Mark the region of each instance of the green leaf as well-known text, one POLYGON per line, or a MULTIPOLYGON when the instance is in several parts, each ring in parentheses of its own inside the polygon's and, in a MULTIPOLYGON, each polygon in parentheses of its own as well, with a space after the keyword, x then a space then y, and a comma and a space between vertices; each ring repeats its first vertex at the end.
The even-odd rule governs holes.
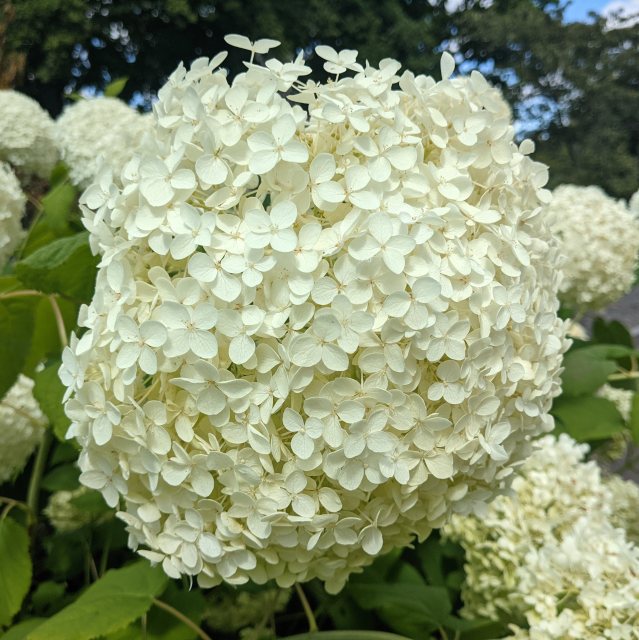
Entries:
POLYGON ((34 329, 34 322, 35 310, 40 298, 36 296, 24 297, 0 299, 0 364, 0 398, 2 398, 14 383, 26 362, 34 329))
POLYGON ((61 602, 63 603, 66 592, 66 588, 65 584, 60 583, 48 580, 39 584, 31 596, 30 600, 31 606, 36 613, 40 615, 50 615, 54 612, 62 608, 61 602))
POLYGON ((1 636, 2 640, 25 640, 30 632, 34 630, 44 622, 46 618, 30 618, 30 619, 23 621, 12 627, 5 633, 1 636))
POLYGON ((443 623, 452 609, 447 590, 443 588, 410 582, 404 583, 353 584, 349 588, 349 592, 360 607, 366 610, 374 610, 393 631, 419 640, 423 637, 425 632, 430 631, 443 623))
POLYGON ((42 410, 49 420, 55 435, 60 441, 65 441, 65 435, 70 423, 64 412, 62 401, 65 389, 58 376, 58 370, 60 366, 60 361, 56 360, 34 375, 34 379, 35 383, 33 393, 42 410))
POLYGON ((67 235, 70 229, 69 224, 70 214, 76 209, 77 201, 77 193, 75 188, 68 182, 61 182, 51 189, 42 199, 41 204, 44 216, 43 219, 49 228, 57 235, 67 235))
POLYGON ((560 422, 557 426, 557 430, 566 432, 579 442, 602 440, 610 437, 625 427, 623 418, 613 403, 603 398, 597 397, 587 397, 571 398, 562 396, 555 401, 552 412, 560 422))
POLYGON ((16 264, 16 273, 22 282, 28 287, 36 289, 46 293, 58 293, 82 302, 89 302, 94 290, 98 258, 92 255, 89 245, 87 231, 67 237, 58 239, 37 250, 26 258, 16 264))
POLYGON ((125 568, 108 571, 102 578, 93 584, 73 603, 49 619, 28 636, 27 640, 88 640, 109 634, 123 628, 146 613, 152 605, 153 599, 165 589, 168 579, 159 567, 152 568, 147 561, 139 561, 125 568))
POLYGON ((74 464, 63 464, 54 468, 44 476, 41 482, 41 487, 45 490, 50 492, 61 491, 71 491, 79 488, 79 468, 74 464))
POLYGON ((29 537, 26 529, 10 517, 6 517, 0 521, 0 627, 9 625, 13 617, 20 609, 23 601, 29 590, 32 574, 32 564, 29 552, 29 537))
POLYGON ((599 343, 606 343, 626 346, 632 349, 635 346, 631 335, 625 326, 617 320, 607 321, 603 317, 598 317, 594 320, 592 330, 593 340, 599 343))
MULTIPOLYGON (((146 634, 146 640, 196 640, 197 636, 193 630, 182 622, 167 612, 157 607, 153 607, 147 615, 146 634)), ((162 597, 162 601, 172 606, 198 625, 201 621, 206 601, 201 591, 196 589, 189 591, 178 588, 177 583, 171 582, 162 597)), ((123 630, 108 636, 108 640, 140 640, 140 625, 136 623, 123 630)))
POLYGON ((117 78, 105 87, 104 95, 108 97, 115 97, 119 96, 124 89, 128 81, 128 77, 121 77, 117 78))
MULTIPOLYGON (((60 358, 62 347, 51 302, 47 297, 41 297, 37 303, 34 312, 34 327, 28 355, 24 365, 23 374, 33 378, 36 370, 41 363, 51 358, 60 358)), ((58 305, 62 314, 65 327, 75 327, 78 311, 78 305, 65 299, 59 298, 58 305)))
POLYGON ((339 630, 337 631, 324 631, 312 632, 285 637, 279 640, 408 640, 403 636, 391 633, 367 630, 339 630))
POLYGON ((609 375, 617 371, 617 364, 612 360, 607 358, 598 346, 581 348, 570 352, 564 357, 564 370, 562 374, 562 390, 564 396, 579 396, 593 393, 606 383, 609 375))
POLYGON ((639 443, 639 394, 635 393, 633 396, 632 401, 629 425, 631 432, 633 441, 636 443, 639 443))

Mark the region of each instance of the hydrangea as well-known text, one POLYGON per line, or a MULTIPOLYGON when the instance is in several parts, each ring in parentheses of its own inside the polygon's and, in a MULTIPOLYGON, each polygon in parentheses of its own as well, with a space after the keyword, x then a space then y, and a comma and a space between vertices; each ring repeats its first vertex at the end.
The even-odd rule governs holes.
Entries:
POLYGON ((50 497, 47 505, 43 511, 56 531, 63 533, 75 531, 86 525, 90 524, 96 519, 95 514, 74 504, 73 500, 89 493, 89 490, 85 487, 81 487, 72 491, 62 490, 54 492, 50 497))
POLYGON ((631 197, 628 204, 629 208, 635 215, 639 215, 639 189, 631 197))
POLYGON ((608 384, 605 384, 598 390, 597 395, 610 401, 614 404, 625 422, 629 424, 632 407, 633 398, 635 394, 634 391, 626 389, 614 387, 608 384))
POLYGON ((560 239, 561 252, 565 259, 563 265, 563 279, 560 292, 561 300, 579 312, 600 309, 622 297, 633 285, 639 250, 639 218, 629 211, 624 201, 617 201, 606 195, 600 188, 593 186, 583 187, 563 184, 554 190, 552 201, 548 208, 550 223, 560 239))
POLYGON ((289 602, 291 594, 291 589, 266 588, 256 592, 240 591, 229 587, 213 589, 208 593, 206 606, 203 617, 206 622, 213 630, 227 634, 235 634, 239 631, 242 638, 252 637, 271 636, 266 629, 270 625, 273 615, 284 610, 289 602))
POLYGON ((10 480, 23 469, 27 461, 40 441, 46 421, 32 393, 34 384, 32 380, 20 374, 16 382, 0 401, 0 465, 0 484, 10 480))
POLYGON ((101 97, 93 99, 82 100, 67 106, 55 124, 55 139, 62 158, 69 168, 71 182, 77 186, 86 187, 95 178, 102 163, 106 162, 117 174, 122 169, 140 143, 145 132, 150 128, 151 120, 149 116, 142 115, 117 98, 101 97))
POLYGON ((53 141, 53 121, 48 114, 35 100, 21 93, 11 90, 0 90, 0 160, 8 162, 21 173, 28 175, 32 174, 47 179, 58 158, 57 151, 53 141))
MULTIPOLYGON (((464 613, 470 617, 479 615, 530 626, 530 631, 519 631, 515 637, 592 639, 599 638, 635 638, 634 632, 639 626, 639 609, 635 606, 639 595, 639 549, 629 542, 623 529, 617 527, 628 522, 617 510, 616 497, 620 492, 603 479, 597 463, 582 461, 589 448, 563 434, 558 437, 547 436, 538 441, 538 448, 523 466, 520 474, 512 484, 513 496, 499 496, 481 515, 454 515, 443 531, 447 536, 461 543, 466 553, 466 581, 463 587, 464 613)), ((628 498, 618 504, 625 510, 628 498)), ((631 493, 625 487, 624 496, 631 493)))
POLYGON ((626 480, 617 475, 611 475, 605 478, 605 484, 612 496, 612 506, 611 521, 614 526, 622 528, 626 531, 627 538, 636 544, 639 544, 639 487, 636 482, 632 481, 626 480))
POLYGON ((21 225, 21 221, 25 210, 26 198, 21 188, 18 180, 8 163, 0 162, 0 267, 4 266, 22 240, 25 233, 21 225))
POLYGON ((320 51, 339 78, 322 85, 302 78, 311 72, 300 57, 286 64, 272 58, 229 81, 219 66, 224 55, 177 68, 159 94, 152 134, 118 177, 105 169, 83 195, 85 224, 101 260, 94 299, 78 320, 87 331, 65 351, 60 375, 67 388, 65 409, 72 422, 68 435, 80 443, 81 482, 102 492, 109 505, 123 503, 130 544, 172 576, 195 575, 201 586, 273 580, 283 587, 318 576, 332 593, 377 556, 441 526, 452 511, 466 511, 490 498, 529 450, 528 437, 551 428, 550 403, 558 391, 565 325, 558 318, 556 248, 542 218, 547 170, 530 159, 531 143, 514 144, 513 129, 482 75, 451 80, 454 64, 448 53, 442 59, 443 81, 403 72, 393 59, 362 67, 350 52, 320 51))

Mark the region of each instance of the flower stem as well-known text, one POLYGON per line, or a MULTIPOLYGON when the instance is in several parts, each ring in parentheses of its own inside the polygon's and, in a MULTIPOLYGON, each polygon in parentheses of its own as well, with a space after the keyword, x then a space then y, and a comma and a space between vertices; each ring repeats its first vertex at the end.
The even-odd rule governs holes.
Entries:
POLYGON ((33 519, 37 519, 39 493, 40 493, 40 484, 45 468, 49 450, 53 439, 51 428, 44 430, 42 439, 37 452, 29 483, 27 497, 27 505, 33 519))
POLYGON ((179 611, 170 605, 158 599, 154 598, 152 603, 170 614, 187 626, 203 640, 212 640, 212 638, 207 634, 195 623, 179 611))
POLYGON ((68 346, 68 339, 63 317, 55 295, 48 296, 52 308, 56 323, 61 344, 63 348, 68 346))
POLYGON ((44 295, 39 291, 35 290, 18 290, 16 291, 11 291, 0 294, 0 299, 5 299, 21 297, 40 296, 44 295))
POLYGON ((300 584, 295 582, 295 588, 298 596, 300 600, 309 624, 309 633, 317 632, 318 628, 316 620, 313 612, 309 602, 300 584))

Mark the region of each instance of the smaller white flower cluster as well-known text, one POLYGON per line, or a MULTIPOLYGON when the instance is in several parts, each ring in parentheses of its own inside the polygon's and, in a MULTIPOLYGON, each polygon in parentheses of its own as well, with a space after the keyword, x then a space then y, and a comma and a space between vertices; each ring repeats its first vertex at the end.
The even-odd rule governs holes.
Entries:
POLYGON ((225 634, 236 634, 239 630, 241 638, 254 637, 261 637, 257 632, 271 622, 273 614, 283 611, 286 607, 291 597, 291 590, 275 587, 263 589, 257 592, 239 591, 224 585, 211 591, 208 597, 204 617, 206 624, 216 631, 225 634))
POLYGON ((32 98, 12 90, 0 90, 0 160, 6 161, 23 174, 47 178, 58 159, 58 154, 53 141, 53 121, 45 110, 32 98))
POLYGON ((605 478, 605 485, 612 495, 613 510, 611 516, 611 521, 615 527, 623 528, 626 532, 626 537, 635 544, 639 544, 639 485, 632 481, 628 481, 614 474, 605 478))
POLYGON ((8 163, 0 162, 0 268, 5 264, 24 236, 24 232, 21 225, 21 220, 25 210, 26 198, 20 187, 20 183, 8 163))
POLYGON ((73 502, 75 498, 78 498, 90 492, 86 487, 80 487, 72 491, 66 490, 55 491, 50 497, 44 512, 54 529, 60 533, 73 532, 94 521, 94 514, 78 507, 73 502))
POLYGON ((635 394, 634 392, 630 390, 613 387, 609 384, 605 384, 598 390, 597 394, 598 396, 608 400, 614 404, 625 422, 628 423, 630 419, 633 398, 635 394))
POLYGON ((90 184, 104 162, 118 174, 140 144, 145 132, 151 127, 151 118, 140 114, 119 99, 107 97, 100 97, 93 99, 80 101, 67 107, 55 123, 55 139, 62 158, 69 168, 71 181, 74 185, 84 188, 90 184))
POLYGON ((512 484, 513 495, 498 497, 481 516, 454 516, 443 532, 461 544, 466 552, 466 580, 462 593, 465 615, 489 617, 515 623, 515 637, 536 640, 577 638, 581 640, 611 638, 618 640, 638 638, 639 616, 639 550, 629 539, 624 528, 633 524, 632 503, 636 507, 637 488, 621 481, 605 481, 596 463, 582 461, 589 447, 575 443, 566 433, 558 437, 547 436, 538 441, 538 448, 523 466, 520 474, 512 484), (527 625, 531 628, 525 632, 516 628, 527 625))
POLYGON ((21 471, 41 439, 45 422, 45 418, 32 394, 34 384, 32 380, 20 374, 17 381, 4 397, 0 403, 0 484, 10 480, 21 471))
POLYGON ((554 190, 552 201, 548 207, 549 221, 555 233, 559 236, 561 251, 564 257, 563 278, 560 295, 563 302, 579 310, 593 310, 600 309, 617 300, 630 290, 633 283, 639 249, 639 220, 628 208, 624 201, 618 201, 606 195, 600 188, 594 186, 584 187, 563 184, 554 190))

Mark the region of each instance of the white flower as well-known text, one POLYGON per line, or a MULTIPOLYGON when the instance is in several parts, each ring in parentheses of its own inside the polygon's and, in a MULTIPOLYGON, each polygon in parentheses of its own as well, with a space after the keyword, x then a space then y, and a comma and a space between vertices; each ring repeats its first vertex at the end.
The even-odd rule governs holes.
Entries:
POLYGON ((561 288, 561 300, 576 310, 597 310, 617 300, 629 291, 634 281, 639 258, 639 217, 627 208, 624 202, 612 199, 596 186, 583 187, 563 185, 554 189, 552 202, 548 206, 547 214, 554 232, 560 237, 560 249, 564 259, 562 267, 563 277, 561 288))
POLYGON ((15 383, 0 402, 0 440, 3 444, 0 448, 0 484, 10 480, 22 470, 41 439, 46 421, 32 393, 34 384, 32 380, 24 376, 20 375, 15 383))
POLYGON ((635 393, 631 390, 613 387, 611 385, 605 384, 598 390, 597 395, 610 401, 614 404, 624 420, 624 422, 629 423, 631 414, 633 400, 635 393))
POLYGON ((87 187, 96 177, 103 161, 118 175, 138 147, 145 132, 151 128, 152 116, 142 116, 119 99, 107 97, 99 97, 93 99, 81 100, 66 107, 55 123, 54 133, 55 143, 62 159, 69 166, 71 182, 76 186, 87 187))
POLYGON ((9 165, 0 161, 0 267, 4 266, 23 239, 25 234, 21 222, 25 210, 26 198, 20 187, 20 183, 9 165))
POLYGON ((46 111, 32 98, 12 90, 0 90, 0 160, 8 162, 21 174, 32 175, 47 179, 58 159, 58 154, 53 139, 54 122, 46 111))
POLYGON ((536 450, 523 466, 512 484, 512 495, 501 496, 474 515, 455 515, 444 529, 445 535, 461 543, 466 553, 466 581, 463 587, 464 614, 470 617, 483 616, 516 624, 513 637, 524 638, 634 639, 639 623, 639 548, 628 540, 636 539, 639 487, 616 477, 604 479, 596 463, 582 461, 588 449, 563 433, 558 439, 548 436, 538 441, 536 450), (520 629, 525 623, 529 630, 520 629))
MULTIPOLYGON (((558 391, 565 325, 558 317, 556 250, 543 218, 545 169, 526 156, 531 145, 515 146, 513 128, 489 85, 478 75, 441 81, 399 72, 399 63, 385 59, 379 68, 357 64, 355 53, 319 49, 340 78, 322 85, 301 79, 309 72, 301 57, 290 63, 252 61, 231 81, 218 67, 222 58, 196 60, 189 70, 180 65, 159 93, 152 132, 121 173, 102 173, 83 198, 85 222, 101 261, 94 300, 79 318, 85 333, 64 354, 61 376, 69 390, 65 408, 73 423, 68 434, 80 442, 82 482, 103 492, 110 505, 122 497, 130 544, 173 575, 195 575, 202 586, 274 580, 283 587, 316 577, 335 593, 354 572, 382 554, 442 525, 452 511, 489 499, 528 451, 527 439, 552 427, 549 408, 558 391), (106 396, 91 400, 94 383, 106 396)), ((272 44, 231 35, 230 43, 260 56, 272 44)))

